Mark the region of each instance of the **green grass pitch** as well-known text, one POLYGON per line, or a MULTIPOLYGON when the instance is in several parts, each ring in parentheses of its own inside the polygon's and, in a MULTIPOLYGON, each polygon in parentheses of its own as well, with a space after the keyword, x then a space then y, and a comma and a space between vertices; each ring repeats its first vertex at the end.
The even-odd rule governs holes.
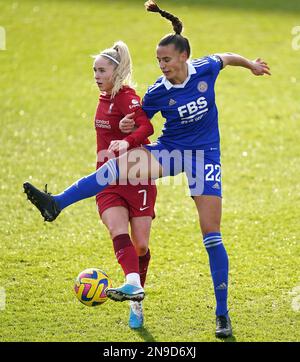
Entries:
MULTIPOLYGON (((72 1, 2 0, 0 4, 0 26, 6 36, 6 50, 0 50, 1 196, 0 227, 0 288, 2 299, 0 311, 0 341, 215 341, 214 298, 206 251, 203 247, 195 208, 186 187, 158 184, 157 217, 153 223, 150 246, 152 255, 146 286, 145 313, 145 328, 138 332, 128 329, 128 304, 109 301, 102 306, 90 308, 79 303, 73 292, 74 279, 81 270, 94 266, 106 270, 116 286, 123 282, 122 272, 114 257, 111 241, 97 214, 94 199, 85 200, 69 208, 53 223, 44 223, 22 192, 22 183, 28 179, 41 188, 46 182, 50 191, 56 194, 80 177, 93 171, 95 166, 95 134, 93 119, 99 92, 93 82, 92 55, 122 38, 131 49, 138 92, 141 96, 160 74, 155 57, 155 48, 159 39, 171 30, 169 24, 156 15, 146 13, 142 1, 72 1)), ((228 67, 219 76, 216 87, 221 129, 224 203, 222 228, 223 237, 230 259, 229 303, 234 332, 233 341, 300 341, 300 232, 300 165, 300 51, 294 45, 298 40, 291 30, 300 24, 300 2, 295 0, 277 1, 188 0, 184 1, 159 1, 160 6, 180 16, 192 45, 193 56, 198 57, 216 52, 235 52, 252 59, 260 56, 270 64, 272 77, 255 77, 245 69, 228 67)), ((152 141, 160 134, 163 121, 159 116, 154 119, 155 132, 152 141)))

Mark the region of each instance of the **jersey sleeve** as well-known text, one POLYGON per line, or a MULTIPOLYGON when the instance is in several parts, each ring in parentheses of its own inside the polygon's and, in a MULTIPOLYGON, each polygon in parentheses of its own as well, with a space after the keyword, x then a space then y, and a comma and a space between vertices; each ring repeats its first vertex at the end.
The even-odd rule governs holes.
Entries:
POLYGON ((144 144, 148 137, 154 133, 154 129, 152 125, 145 112, 140 108, 135 114, 134 119, 137 129, 126 137, 127 138, 123 138, 129 143, 130 148, 138 147, 139 146, 143 144, 144 144))
POLYGON ((137 111, 141 109, 141 105, 140 98, 132 89, 128 89, 128 90, 123 92, 118 96, 116 100, 116 104, 121 113, 125 116, 126 115, 137 111))
POLYGON ((206 57, 206 59, 209 63, 210 68, 215 78, 217 77, 219 73, 223 68, 223 62, 220 56, 216 55, 210 55, 206 57))
POLYGON ((142 102, 142 108, 147 115, 148 118, 151 119, 152 119, 154 115, 158 112, 159 112, 159 109, 155 106, 154 102, 151 102, 149 93, 151 88, 150 88, 145 95, 142 102))
POLYGON ((153 127, 148 118, 146 114, 141 107, 140 98, 134 91, 129 91, 123 93, 121 97, 118 98, 117 102, 117 106, 122 114, 125 116, 130 113, 134 113, 134 119, 137 129, 123 139, 129 143, 130 148, 139 146, 144 143, 147 138, 154 133, 153 127))

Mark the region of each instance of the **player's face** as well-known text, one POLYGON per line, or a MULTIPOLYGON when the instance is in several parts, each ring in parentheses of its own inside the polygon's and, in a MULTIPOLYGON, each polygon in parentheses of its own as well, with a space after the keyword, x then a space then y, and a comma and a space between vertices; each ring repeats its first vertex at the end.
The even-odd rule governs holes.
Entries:
POLYGON ((98 56, 95 60, 93 70, 94 68, 94 77, 97 84, 100 90, 101 91, 110 94, 114 85, 112 79, 113 74, 115 69, 115 66, 111 64, 109 60, 102 56, 98 56))
POLYGON ((170 44, 166 46, 157 46, 157 58, 160 68, 162 72, 169 81, 174 84, 178 83, 182 83, 185 79, 187 75, 187 68, 186 63, 187 59, 187 54, 185 51, 181 53, 177 50, 175 48, 174 44, 170 44))

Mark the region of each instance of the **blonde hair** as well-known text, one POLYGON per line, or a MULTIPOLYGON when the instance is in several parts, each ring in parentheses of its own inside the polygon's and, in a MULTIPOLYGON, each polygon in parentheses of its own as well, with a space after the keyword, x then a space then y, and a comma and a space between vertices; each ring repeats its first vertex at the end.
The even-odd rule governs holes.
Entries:
POLYGON ((111 98, 114 98, 115 96, 120 90, 124 85, 134 86, 132 79, 132 62, 129 50, 126 44, 122 41, 116 41, 112 47, 104 50, 99 53, 95 58, 100 56, 104 56, 111 64, 115 66, 114 73, 113 71, 112 81, 114 85, 111 94, 111 98))

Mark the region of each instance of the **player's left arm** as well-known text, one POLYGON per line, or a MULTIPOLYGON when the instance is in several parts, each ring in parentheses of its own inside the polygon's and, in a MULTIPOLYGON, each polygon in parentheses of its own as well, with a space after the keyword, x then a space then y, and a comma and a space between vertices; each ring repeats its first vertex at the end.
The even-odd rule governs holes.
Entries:
MULTIPOLYGON (((141 145, 148 137, 154 133, 154 129, 146 114, 142 109, 140 102, 140 98, 136 94, 131 91, 123 93, 122 97, 118 98, 117 103, 115 100, 115 104, 119 109, 122 114, 125 115, 124 119, 131 123, 132 128, 131 132, 124 132, 129 133, 128 136, 121 140, 112 140, 109 146, 108 151, 119 152, 124 152, 131 148, 137 147, 141 145)), ((120 127, 121 120, 118 127, 122 130, 120 127)))
POLYGON ((227 65, 234 66, 238 66, 246 68, 250 70, 253 74, 258 76, 266 74, 271 75, 269 66, 268 65, 265 61, 260 58, 258 58, 252 61, 240 55, 232 53, 224 53, 220 54, 215 54, 220 57, 223 63, 223 67, 224 69, 227 65))

